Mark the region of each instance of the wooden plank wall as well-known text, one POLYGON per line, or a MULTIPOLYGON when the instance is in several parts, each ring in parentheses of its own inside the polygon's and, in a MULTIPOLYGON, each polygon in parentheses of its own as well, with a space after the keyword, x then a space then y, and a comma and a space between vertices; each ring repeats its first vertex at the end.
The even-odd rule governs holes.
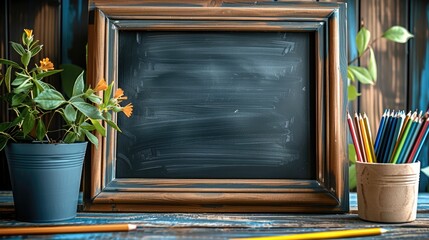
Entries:
MULTIPOLYGON (((9 45, 9 41, 20 41, 24 28, 33 29, 33 33, 40 42, 44 44, 43 49, 39 54, 40 58, 45 57, 49 57, 54 64, 55 68, 59 68, 61 63, 73 63, 85 67, 85 47, 87 40, 87 12, 88 0, 40 0, 36 1, 18 0, 5 0, 0 3, 0 57, 4 57, 11 58, 15 61, 20 62, 19 57, 9 45), (65 15, 70 16, 67 21, 62 21, 61 17, 65 15)), ((5 156, 3 150, 0 154, 0 190, 10 190, 10 184, 8 170, 5 156)), ((0 119, 2 122, 10 118, 7 114, 6 107, 3 103, 0 107, 1 114, 0 119)), ((49 78, 50 83, 56 86, 60 86, 60 79, 59 74, 49 78)), ((5 92, 4 86, 0 90, 0 94, 5 92)))
MULTIPOLYGON (((408 28, 416 36, 407 44, 395 44, 382 39, 373 44, 378 64, 378 83, 374 86, 358 86, 362 96, 356 101, 350 103, 348 108, 352 111, 366 112, 371 118, 370 125, 374 132, 378 125, 382 112, 385 108, 406 110, 417 109, 426 110, 429 102, 429 0, 337 0, 348 4, 348 26, 349 60, 356 56, 354 40, 362 22, 371 32, 373 37, 381 36, 382 32, 392 25, 401 25, 408 28)), ((62 63, 73 63, 85 67, 85 47, 87 35, 87 12, 88 0, 41 0, 37 1, 15 0, 5 0, 0 3, 0 53, 0 57, 8 57, 17 58, 11 53, 8 41, 19 39, 23 28, 32 28, 40 40, 45 44, 42 56, 49 56, 57 67, 62 63)), ((10 189, 6 162, 3 151, 0 155, 0 190, 10 189)), ((427 143, 420 156, 423 166, 428 166, 429 148, 427 143)), ((8 118, 5 105, 0 105, 0 120, 3 121, 8 118)), ((427 178, 422 176, 420 191, 427 191, 427 178)), ((323 1, 337 1, 335 0, 319 0, 323 1)), ((363 60, 360 64, 367 64, 363 60)))

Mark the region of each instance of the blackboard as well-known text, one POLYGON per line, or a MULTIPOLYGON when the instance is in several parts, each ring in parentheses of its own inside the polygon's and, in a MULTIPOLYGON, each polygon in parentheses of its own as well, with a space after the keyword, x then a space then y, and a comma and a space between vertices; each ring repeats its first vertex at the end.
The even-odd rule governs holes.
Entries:
POLYGON ((116 166, 116 178, 236 179, 316 179, 314 148, 314 104, 313 83, 311 34, 307 32, 277 32, 189 31, 156 31, 128 30, 119 32, 118 83, 134 106, 134 114, 129 120, 120 113, 117 121, 123 133, 117 135, 116 166))

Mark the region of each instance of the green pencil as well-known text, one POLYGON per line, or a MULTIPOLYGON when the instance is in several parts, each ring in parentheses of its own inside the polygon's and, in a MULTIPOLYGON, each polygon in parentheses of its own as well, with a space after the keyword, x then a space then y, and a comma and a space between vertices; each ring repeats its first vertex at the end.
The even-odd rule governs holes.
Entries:
POLYGON ((410 129, 412 124, 411 123, 413 122, 414 118, 412 117, 406 124, 404 131, 400 139, 398 139, 399 142, 397 147, 394 152, 394 154, 392 154, 392 158, 391 163, 397 163, 398 159, 403 147, 408 134, 409 134, 410 129))

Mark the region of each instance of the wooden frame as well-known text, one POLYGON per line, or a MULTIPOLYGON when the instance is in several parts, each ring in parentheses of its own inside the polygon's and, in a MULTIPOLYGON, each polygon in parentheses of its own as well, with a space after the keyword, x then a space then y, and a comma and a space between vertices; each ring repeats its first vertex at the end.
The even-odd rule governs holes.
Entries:
POLYGON ((254 1, 175 1, 130 0, 117 2, 105 0, 91 1, 89 35, 88 64, 88 83, 94 86, 98 79, 117 80, 118 31, 132 29, 188 31, 216 31, 220 30, 243 31, 276 31, 311 32, 315 42, 314 77, 316 82, 315 97, 315 138, 316 180, 281 179, 277 180, 257 179, 248 180, 208 179, 115 179, 115 133, 111 131, 109 138, 101 140, 98 148, 93 147, 90 161, 86 162, 85 181, 85 211, 140 211, 163 212, 345 212, 349 211, 348 188, 348 169, 345 115, 346 94, 345 19, 345 8, 344 4, 324 3, 308 3, 302 4, 266 1, 259 1, 255 6, 254 1))

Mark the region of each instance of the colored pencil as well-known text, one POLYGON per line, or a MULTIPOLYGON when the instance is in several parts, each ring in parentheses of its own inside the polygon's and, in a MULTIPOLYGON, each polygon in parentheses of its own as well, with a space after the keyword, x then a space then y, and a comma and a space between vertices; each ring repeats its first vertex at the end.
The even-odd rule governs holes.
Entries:
POLYGON ((392 152, 391 157, 389 160, 391 162, 398 147, 403 134, 405 129, 406 129, 407 125, 408 122, 411 116, 412 112, 410 110, 404 117, 403 123, 398 135, 398 139, 397 137, 396 142, 394 148, 392 152))
POLYGON ((404 119, 405 119, 405 115, 404 112, 399 112, 397 118, 393 136, 390 143, 390 147, 389 145, 388 148, 387 154, 385 159, 384 157, 384 162, 389 162, 392 156, 394 148, 399 136, 399 134, 403 125, 404 119))
POLYGON ((91 225, 57 226, 48 226, 26 227, 12 227, 0 228, 0 236, 5 235, 23 235, 44 234, 48 234, 71 233, 78 233, 101 232, 105 232, 126 231, 135 230, 138 226, 131 224, 106 224, 102 225, 91 225))
POLYGON ((371 159, 373 163, 377 162, 377 160, 375 154, 371 131, 368 118, 366 114, 367 113, 364 113, 363 120, 365 128, 365 131, 367 135, 367 139, 369 147, 370 155, 371 153, 371 159))
POLYGON ((398 140, 397 143, 398 143, 395 147, 394 154, 392 155, 392 159, 389 161, 392 163, 397 163, 398 161, 399 156, 403 147, 408 134, 410 130, 412 124, 410 123, 413 121, 408 120, 405 126, 403 127, 405 128, 402 135, 398 140))
POLYGON ((375 157, 381 161, 383 161, 385 155, 385 151, 387 144, 389 140, 388 137, 389 133, 391 130, 394 119, 393 116, 394 112, 393 111, 387 116, 386 123, 386 128, 381 139, 378 155, 375 157))
POLYGON ((356 128, 356 132, 362 157, 363 161, 364 162, 368 162, 367 156, 366 155, 365 148, 362 135, 362 132, 359 121, 359 117, 357 113, 355 113, 354 119, 356 128))
POLYGON ((350 131, 354 131, 353 144, 359 147, 362 160, 368 162, 393 163, 397 164, 406 163, 411 163, 416 161, 419 153, 429 133, 429 111, 422 116, 423 112, 416 110, 414 112, 410 111, 405 115, 405 111, 394 112, 386 109, 383 113, 375 139, 372 138, 368 117, 365 113, 361 114, 355 113, 354 122, 354 127, 352 119, 348 112, 348 120, 350 131))
POLYGON ((412 115, 413 115, 415 114, 411 112, 411 111, 409 111, 404 120, 404 128, 402 128, 400 134, 399 133, 399 138, 402 138, 403 133, 404 135, 405 126, 407 126, 408 122, 410 119, 412 115))
POLYGON ((373 162, 370 150, 370 148, 368 140, 368 135, 366 131, 363 118, 361 114, 359 116, 359 122, 362 135, 363 143, 365 150, 365 154, 367 158, 367 161, 371 163, 373 162))
POLYGON ((411 153, 408 158, 407 163, 412 163, 416 161, 419 153, 428 135, 429 131, 429 119, 427 116, 423 124, 423 125, 420 130, 419 134, 416 141, 413 146, 411 153))
POLYGON ((390 113, 390 110, 385 110, 382 116, 380 124, 378 129, 374 146, 375 150, 375 153, 378 159, 379 154, 380 146, 381 139, 384 133, 386 125, 386 120, 388 117, 390 113))
POLYGON ((382 162, 387 163, 389 160, 389 154, 390 150, 394 137, 396 126, 398 122, 398 118, 396 113, 395 116, 391 116, 392 120, 389 128, 388 131, 386 131, 387 140, 385 145, 384 145, 382 150, 383 152, 382 162))
POLYGON ((363 162, 361 161, 363 161, 361 153, 361 148, 360 150, 359 144, 356 133, 354 126, 353 121, 349 113, 347 111, 347 119, 349 127, 350 132, 355 149, 355 150, 357 157, 357 161, 363 162))
POLYGON ((329 239, 342 238, 359 237, 379 235, 387 232, 387 230, 382 228, 368 228, 364 229, 353 229, 347 230, 327 231, 323 232, 301 233, 289 235, 277 236, 256 237, 246 238, 234 238, 229 240, 286 240, 293 239, 297 240, 304 239, 329 239))
POLYGON ((416 126, 414 130, 409 142, 405 149, 404 154, 401 159, 402 161, 402 163, 406 163, 408 158, 411 153, 411 151, 416 142, 417 138, 421 128, 423 125, 423 121, 420 115, 420 117, 416 119, 416 126))

